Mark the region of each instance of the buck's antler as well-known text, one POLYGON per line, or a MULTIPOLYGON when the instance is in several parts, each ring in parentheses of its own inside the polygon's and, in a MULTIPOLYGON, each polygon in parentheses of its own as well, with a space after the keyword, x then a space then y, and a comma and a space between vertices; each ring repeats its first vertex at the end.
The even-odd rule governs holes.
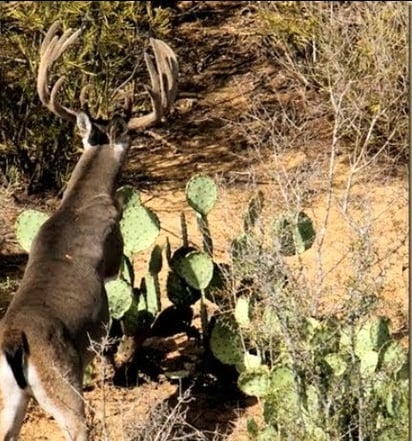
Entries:
POLYGON ((60 77, 56 82, 50 91, 48 84, 48 75, 55 62, 70 45, 77 39, 82 30, 73 31, 71 28, 65 31, 60 38, 56 34, 60 27, 60 22, 55 22, 50 28, 41 46, 40 53, 40 62, 37 80, 37 89, 39 97, 43 105, 56 115, 64 119, 72 121, 76 120, 77 111, 68 108, 57 101, 57 95, 64 81, 64 76, 60 77))
MULTIPOLYGON (((150 39, 155 58, 155 66, 149 54, 144 54, 145 60, 151 81, 151 86, 145 87, 150 96, 153 109, 149 114, 139 117, 130 118, 128 122, 128 130, 135 130, 142 129, 158 122, 169 113, 176 97, 178 69, 178 63, 174 51, 163 41, 156 39, 150 39)), ((75 121, 78 112, 63 105, 57 100, 57 96, 64 80, 64 76, 58 79, 50 91, 48 84, 48 75, 55 62, 62 54, 78 37, 81 33, 81 29, 74 31, 68 28, 59 38, 56 34, 60 27, 59 22, 55 22, 50 28, 41 46, 40 55, 40 62, 37 80, 37 88, 40 99, 44 106, 56 115, 68 120, 75 121)), ((130 98, 127 103, 130 107, 130 98)))
POLYGON ((158 122, 166 115, 168 114, 176 98, 177 87, 178 65, 177 59, 175 53, 167 44, 160 40, 151 38, 150 41, 155 57, 156 69, 150 57, 147 53, 144 54, 145 60, 151 80, 151 87, 145 87, 150 95, 153 111, 145 116, 131 118, 128 123, 129 130, 135 130, 143 128, 158 122))

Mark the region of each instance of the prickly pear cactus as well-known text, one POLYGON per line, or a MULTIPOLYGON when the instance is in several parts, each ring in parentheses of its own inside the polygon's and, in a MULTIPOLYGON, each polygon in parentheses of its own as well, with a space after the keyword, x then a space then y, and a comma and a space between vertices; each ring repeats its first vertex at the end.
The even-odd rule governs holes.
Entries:
POLYGON ((191 246, 182 246, 177 249, 171 256, 169 260, 169 265, 174 272, 178 272, 178 268, 180 267, 181 263, 189 253, 196 251, 196 248, 195 248, 191 246))
POLYGON ((343 356, 339 354, 333 353, 332 353, 325 355, 324 360, 329 367, 331 369, 334 376, 339 377, 345 374, 348 366, 343 356))
POLYGON ((122 209, 129 209, 134 206, 135 207, 141 206, 141 201, 140 194, 133 186, 129 185, 124 186, 119 188, 116 192, 116 198, 120 205, 122 209))
POLYGON ((293 415, 298 416, 300 409, 300 399, 294 374, 290 368, 285 366, 282 366, 274 369, 271 373, 270 399, 266 402, 268 406, 265 413, 265 420, 273 425, 280 419, 285 419, 289 418, 293 415))
POLYGON ((138 206, 134 205, 130 207, 126 206, 124 209, 120 225, 125 244, 124 249, 125 254, 130 256, 151 246, 155 241, 160 231, 160 223, 156 214, 142 205, 138 206))
POLYGON ((174 305, 179 306, 189 306, 193 304, 201 298, 201 292, 187 284, 185 280, 176 273, 171 270, 168 274, 166 283, 167 295, 169 299, 174 305))
POLYGON ((313 245, 316 235, 312 221, 302 210, 301 212, 284 215, 275 220, 273 224, 273 231, 276 241, 278 242, 279 250, 283 255, 289 256, 302 253, 313 245))
POLYGON ((131 285, 125 281, 120 279, 115 279, 117 280, 110 281, 105 284, 105 288, 107 293, 109 304, 109 308, 110 314, 113 318, 117 319, 121 319, 127 311, 131 308, 134 301, 133 289, 131 285))
POLYGON ((155 276, 151 273, 147 273, 144 277, 142 281, 141 294, 139 301, 139 310, 146 310, 155 317, 159 311, 161 307, 160 302, 160 293, 157 287, 156 282, 155 276))
POLYGON ((26 252, 30 252, 31 246, 33 240, 37 234, 41 226, 49 217, 47 214, 33 209, 27 209, 22 212, 18 217, 15 224, 16 232, 16 236, 18 241, 20 245, 26 252))
POLYGON ((372 350, 379 351, 385 343, 386 344, 390 338, 390 332, 387 318, 382 317, 378 317, 367 320, 364 324, 362 324, 355 334, 355 352, 359 357, 364 352, 368 352, 372 350))
POLYGON ((213 180, 210 177, 201 175, 196 175, 189 180, 186 187, 186 197, 189 205, 196 211, 203 216, 207 216, 214 206, 217 199, 217 187, 213 180))
POLYGON ((367 377, 373 374, 378 366, 379 358, 379 353, 381 349, 390 339, 390 333, 387 319, 380 317, 371 319, 362 324, 355 334, 354 343, 354 352, 359 357, 360 363, 360 372, 363 377, 367 377))
POLYGON ((176 264, 176 272, 192 287, 199 290, 205 290, 212 279, 214 268, 213 262, 209 255, 206 253, 198 251, 193 251, 188 254, 176 264))
POLYGON ((121 318, 122 329, 124 334, 127 336, 134 336, 142 325, 141 321, 141 312, 142 312, 139 308, 139 303, 134 299, 130 307, 124 314, 121 318))
POLYGON ((149 272, 153 274, 158 274, 161 272, 163 263, 162 254, 162 249, 159 245, 155 245, 152 250, 149 262, 149 272))
POLYGON ((380 360, 381 368, 387 370, 396 374, 400 373, 402 369, 406 366, 408 362, 406 353, 400 342, 393 340, 384 345, 380 353, 380 360))
POLYGON ((237 365, 244 362, 244 351, 239 329, 234 319, 225 317, 227 318, 219 318, 215 323, 212 329, 209 342, 212 353, 218 360, 224 364, 233 365, 237 365))
POLYGON ((241 391, 247 395, 256 397, 261 398, 266 396, 270 394, 272 385, 270 372, 267 366, 262 366, 252 369, 247 369, 242 372, 239 377, 238 382, 238 386, 241 391))
POLYGON ((250 317, 251 311, 250 298, 246 297, 239 297, 236 301, 234 315, 237 322, 240 327, 246 329, 250 327, 251 323, 250 317))

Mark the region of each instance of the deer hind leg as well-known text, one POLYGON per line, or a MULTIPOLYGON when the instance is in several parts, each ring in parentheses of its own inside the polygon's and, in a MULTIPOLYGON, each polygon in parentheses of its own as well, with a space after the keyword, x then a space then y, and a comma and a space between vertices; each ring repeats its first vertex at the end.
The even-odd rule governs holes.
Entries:
POLYGON ((33 360, 33 364, 29 362, 28 371, 28 378, 34 398, 45 411, 52 416, 63 432, 67 441, 88 441, 88 435, 82 391, 82 380, 83 372, 80 366, 79 357, 75 355, 74 348, 66 347, 66 354, 54 350, 49 345, 48 356, 42 358, 36 363, 37 360, 33 360))
POLYGON ((17 440, 23 421, 30 398, 27 392, 19 387, 15 379, 11 369, 7 362, 5 357, 1 354, 0 359, 0 395, 1 399, 0 422, 0 441, 13 441, 17 440))

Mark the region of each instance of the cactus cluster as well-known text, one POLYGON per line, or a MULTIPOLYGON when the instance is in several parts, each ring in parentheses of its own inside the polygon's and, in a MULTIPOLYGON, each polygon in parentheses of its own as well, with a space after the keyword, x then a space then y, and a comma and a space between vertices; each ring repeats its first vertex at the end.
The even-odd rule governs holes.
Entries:
MULTIPOLYGON (((348 419, 353 418, 357 408, 350 393, 351 387, 363 387, 363 406, 374 409, 381 419, 375 422, 377 432, 381 433, 377 439, 393 441, 401 438, 401 431, 395 421, 407 417, 408 407, 407 393, 408 389, 408 357, 402 346, 391 337, 387 318, 377 317, 353 326, 346 326, 341 329, 337 320, 328 320, 320 321, 310 317, 305 325, 305 337, 311 351, 314 364, 311 371, 317 372, 318 376, 307 377, 305 370, 295 369, 294 363, 290 362, 274 366, 270 370, 267 365, 243 370, 238 381, 239 388, 245 393, 264 399, 265 405, 264 417, 267 428, 259 433, 271 433, 276 439, 285 436, 282 426, 292 419, 300 420, 309 439, 327 440, 329 437, 322 423, 331 419, 339 406, 341 414, 347 409, 348 419), (328 404, 330 392, 337 389, 341 391, 341 401, 328 404)), ((260 440, 255 424, 251 424, 250 433, 256 432, 255 438, 260 440)), ((342 436, 348 428, 342 420, 342 436)))

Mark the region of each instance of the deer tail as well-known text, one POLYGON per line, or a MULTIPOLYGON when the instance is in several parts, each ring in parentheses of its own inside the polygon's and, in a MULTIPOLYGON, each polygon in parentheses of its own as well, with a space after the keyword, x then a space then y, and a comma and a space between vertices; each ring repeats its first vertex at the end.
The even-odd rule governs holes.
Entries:
POLYGON ((27 338, 23 331, 11 330, 7 330, 4 334, 1 348, 12 371, 18 385, 21 389, 25 389, 27 386, 27 381, 24 372, 25 359, 29 353, 29 348, 27 338))

